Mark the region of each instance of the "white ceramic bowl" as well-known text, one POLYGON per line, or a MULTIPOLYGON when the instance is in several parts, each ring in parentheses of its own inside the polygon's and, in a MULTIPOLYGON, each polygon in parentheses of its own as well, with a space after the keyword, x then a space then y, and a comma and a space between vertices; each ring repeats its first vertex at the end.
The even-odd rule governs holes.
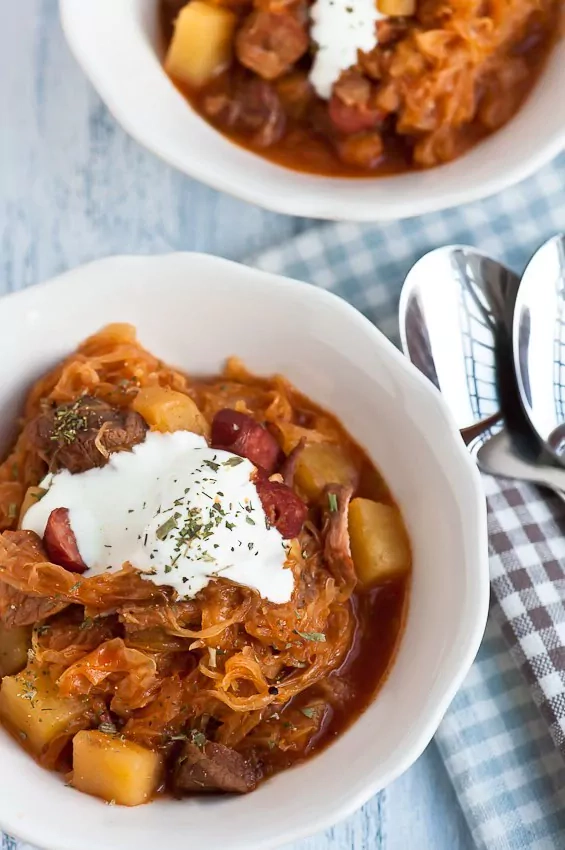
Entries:
POLYGON ((430 170, 376 179, 334 179, 290 171, 234 145, 197 115, 168 79, 161 66, 155 0, 59 0, 63 25, 71 50, 116 119, 140 143, 183 172, 211 186, 267 208, 287 214, 330 219, 382 221, 413 216, 461 204, 492 194, 522 179, 565 148, 565 100, 562 95, 563 71, 565 67, 565 39, 556 47, 532 96, 508 125, 455 162, 430 170))
POLYGON ((30 383, 106 322, 120 320, 136 324, 143 344, 166 360, 192 373, 217 371, 228 354, 236 353, 257 373, 282 372, 312 399, 334 412, 380 467, 403 511, 413 545, 414 572, 407 626, 392 672, 373 703, 351 728, 322 754, 267 781, 249 796, 177 801, 167 798, 136 809, 114 808, 65 786, 61 778, 40 768, 4 731, 0 730, 0 828, 48 850, 145 850, 181 843, 210 850, 266 850, 322 829, 345 817, 410 766, 427 745, 476 654, 484 630, 489 595, 485 507, 478 474, 437 392, 363 316, 341 299, 317 288, 200 254, 175 254, 151 258, 116 257, 76 269, 46 284, 7 297, 0 302, 0 409, 0 446, 4 450, 13 433, 22 398, 30 383))

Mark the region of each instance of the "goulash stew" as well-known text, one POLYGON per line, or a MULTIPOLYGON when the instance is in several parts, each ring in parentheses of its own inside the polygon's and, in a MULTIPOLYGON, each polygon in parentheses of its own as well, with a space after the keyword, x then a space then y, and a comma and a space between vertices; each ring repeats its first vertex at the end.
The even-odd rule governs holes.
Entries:
POLYGON ((139 805, 159 793, 250 792, 262 781, 321 750, 364 710, 388 672, 402 631, 411 571, 410 546, 400 513, 378 470, 332 415, 322 410, 281 377, 257 378, 231 358, 220 376, 195 379, 167 366, 141 347, 131 325, 110 325, 89 339, 30 390, 18 439, 0 470, 0 717, 6 729, 45 768, 63 772, 75 788, 117 804, 139 805))
POLYGON ((165 69, 200 115, 236 142, 288 168, 331 176, 372 176, 437 165, 455 159, 488 134, 505 124, 517 111, 534 84, 560 28, 561 0, 189 0, 161 0, 162 25, 167 46, 165 69))

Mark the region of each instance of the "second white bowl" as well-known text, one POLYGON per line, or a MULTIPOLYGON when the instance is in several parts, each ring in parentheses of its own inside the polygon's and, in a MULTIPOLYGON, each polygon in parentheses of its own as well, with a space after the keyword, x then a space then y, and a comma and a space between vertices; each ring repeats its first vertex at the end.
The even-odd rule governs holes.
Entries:
POLYGON ((455 162, 434 169, 375 179, 338 179, 295 172, 272 163, 233 144, 197 115, 164 73, 160 59, 156 0, 60 0, 61 16, 67 40, 77 60, 119 123, 141 144, 184 173, 221 190, 277 212, 314 218, 382 221, 413 216, 469 202, 501 190, 522 179, 565 148, 565 98, 561 95, 565 64, 565 39, 554 48, 542 77, 524 106, 510 123, 455 162))

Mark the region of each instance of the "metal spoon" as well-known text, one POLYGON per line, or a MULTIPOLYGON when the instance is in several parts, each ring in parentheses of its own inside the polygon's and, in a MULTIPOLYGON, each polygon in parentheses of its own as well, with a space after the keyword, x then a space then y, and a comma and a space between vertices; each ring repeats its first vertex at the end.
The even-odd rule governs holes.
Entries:
POLYGON ((453 245, 434 250, 425 255, 412 267, 405 280, 400 299, 399 316, 402 347, 409 358, 441 391, 454 416, 466 443, 489 430, 501 419, 506 381, 499 380, 502 373, 513 379, 511 336, 513 306, 520 279, 510 270, 471 246, 453 245))
POLYGON ((548 486, 563 495, 565 491, 565 475, 553 466, 532 434, 521 405, 513 367, 512 342, 513 309, 520 281, 512 271, 471 247, 456 245, 437 249, 427 254, 416 263, 407 276, 400 298, 400 331, 403 350, 412 361, 441 391, 455 416, 463 437, 482 470, 493 475, 521 479, 548 486), (508 427, 501 430, 501 411, 508 427))
POLYGON ((479 438, 468 446, 482 471, 498 477, 511 478, 529 482, 541 486, 548 487, 565 501, 565 471, 560 467, 553 465, 545 459, 542 452, 535 454, 524 454, 517 447, 509 432, 505 428, 501 430, 486 440, 479 438))
POLYGON ((523 275, 516 300, 513 334, 515 368, 521 400, 532 428, 548 451, 555 460, 565 466, 565 234, 554 237, 545 243, 532 257, 523 275))

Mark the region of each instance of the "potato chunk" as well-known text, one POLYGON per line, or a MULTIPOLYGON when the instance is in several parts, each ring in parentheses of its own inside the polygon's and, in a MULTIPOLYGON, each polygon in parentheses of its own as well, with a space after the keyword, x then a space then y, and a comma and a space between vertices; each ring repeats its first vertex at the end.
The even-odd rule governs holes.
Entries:
POLYGON ((187 430, 205 436, 209 436, 209 427, 207 422, 192 399, 185 394, 167 388, 155 386, 141 389, 134 401, 132 406, 145 420, 152 430, 163 432, 171 432, 181 430, 187 430))
POLYGON ((0 625, 0 680, 6 676, 10 676, 20 672, 26 666, 28 655, 28 650, 31 645, 31 627, 17 627, 8 629, 0 625))
POLYGON ((230 64, 231 59, 233 38, 237 17, 229 10, 218 5, 212 5, 202 0, 193 0, 180 11, 176 21, 174 34, 165 61, 165 70, 173 78, 194 87, 201 87, 230 64))
POLYGON ((72 785, 81 791, 121 805, 134 806, 147 802, 155 793, 161 778, 163 767, 162 756, 133 742, 96 731, 81 731, 73 739, 73 774, 72 785))
POLYGON ((396 508, 364 498, 356 498, 351 501, 349 509, 349 530, 352 556, 359 581, 365 585, 381 583, 404 576, 410 568, 411 556, 409 542, 400 513, 396 508))
POLYGON ((75 698, 63 698, 59 696, 56 684, 46 670, 31 664, 18 675, 5 677, 0 685, 0 717, 8 727, 20 734, 33 754, 39 756, 46 747, 56 738, 88 724, 83 700, 75 698))
POLYGON ((326 484, 339 484, 347 486, 354 484, 357 478, 357 470, 352 461, 338 445, 326 442, 313 442, 306 445, 299 457, 295 475, 295 482, 307 498, 311 500, 318 499, 326 484))

